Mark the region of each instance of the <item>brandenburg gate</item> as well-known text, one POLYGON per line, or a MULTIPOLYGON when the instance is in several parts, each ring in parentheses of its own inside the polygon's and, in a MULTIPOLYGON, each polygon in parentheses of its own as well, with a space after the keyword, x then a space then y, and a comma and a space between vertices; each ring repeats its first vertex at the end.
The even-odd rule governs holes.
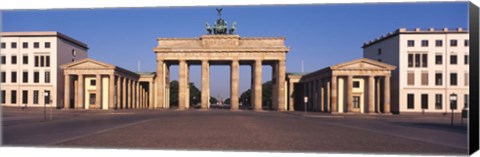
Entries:
MULTIPOLYGON (((189 99, 189 65, 201 65, 201 108, 204 109, 208 108, 210 97, 210 65, 230 65, 230 88, 231 110, 239 110, 239 65, 250 65, 252 69, 251 94, 251 103, 256 111, 262 110, 262 65, 272 65, 272 108, 281 111, 286 111, 286 105, 286 53, 290 50, 284 43, 286 38, 280 37, 241 37, 233 33, 235 30, 235 21, 230 29, 227 29, 226 23, 223 19, 219 18, 212 29, 207 22, 206 27, 208 34, 203 35, 199 38, 157 38, 158 46, 153 49, 156 55, 157 67, 157 77, 156 81, 157 95, 157 104, 153 107, 164 108, 170 108, 169 101, 169 76, 170 65, 179 65, 179 103, 178 105, 180 110, 186 109, 190 108, 189 99)), ((221 15, 221 10, 217 9, 219 16, 221 15)))

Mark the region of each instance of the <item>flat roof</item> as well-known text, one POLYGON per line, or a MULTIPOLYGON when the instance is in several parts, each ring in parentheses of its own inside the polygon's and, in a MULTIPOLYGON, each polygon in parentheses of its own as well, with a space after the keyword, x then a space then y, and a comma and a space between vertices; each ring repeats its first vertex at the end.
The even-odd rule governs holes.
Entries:
POLYGON ((400 28, 393 32, 390 32, 387 34, 381 36, 369 41, 364 43, 362 47, 363 48, 367 47, 387 39, 398 35, 401 34, 448 34, 452 33, 453 34, 464 33, 468 33, 468 29, 464 29, 460 28, 452 29, 447 28, 439 29, 432 28, 426 29, 423 30, 419 28, 411 29, 404 28, 400 28))
POLYGON ((59 32, 53 31, 37 31, 33 32, 0 32, 1 37, 49 37, 54 36, 52 37, 57 37, 70 42, 86 49, 88 49, 88 48, 87 44, 84 43, 66 35, 59 32))

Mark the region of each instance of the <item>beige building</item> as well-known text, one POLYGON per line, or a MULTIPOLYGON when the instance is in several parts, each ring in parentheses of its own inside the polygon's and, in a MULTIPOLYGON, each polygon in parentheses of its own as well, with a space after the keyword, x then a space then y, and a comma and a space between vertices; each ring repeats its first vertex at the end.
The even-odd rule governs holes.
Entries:
POLYGON ((469 35, 468 31, 461 28, 453 29, 431 29, 423 30, 418 28, 411 30, 401 28, 393 32, 389 33, 366 43, 363 46, 363 57, 390 64, 399 67, 392 72, 392 111, 397 113, 414 112, 434 112, 438 113, 450 111, 450 97, 453 93, 457 95, 457 108, 456 112, 460 112, 463 108, 468 107, 469 93, 469 35))
POLYGON ((64 104, 63 108, 68 109, 101 109, 105 110, 112 109, 143 109, 152 107, 153 99, 153 85, 155 78, 155 73, 150 73, 138 74, 127 70, 117 66, 87 58, 76 62, 65 64, 60 66, 64 71, 64 78, 66 81, 64 82, 65 92, 63 97, 64 99, 64 104))
POLYGON ((51 101, 47 106, 55 107, 59 107, 63 106, 64 79, 63 75, 63 71, 59 69, 59 65, 76 61, 87 57, 87 52, 88 48, 86 44, 58 32, 2 32, 0 40, 1 47, 0 52, 0 91, 0 96, 1 104, 5 106, 23 106, 27 105, 28 107, 43 106, 46 98, 44 94, 48 93, 51 101))
POLYGON ((316 111, 334 113, 391 113, 390 96, 390 85, 391 71, 395 69, 395 66, 368 59, 363 58, 335 65, 307 74, 288 74, 288 94, 289 110, 305 110, 305 104, 308 111, 316 111), (307 98, 307 104, 304 103, 304 98, 307 98))

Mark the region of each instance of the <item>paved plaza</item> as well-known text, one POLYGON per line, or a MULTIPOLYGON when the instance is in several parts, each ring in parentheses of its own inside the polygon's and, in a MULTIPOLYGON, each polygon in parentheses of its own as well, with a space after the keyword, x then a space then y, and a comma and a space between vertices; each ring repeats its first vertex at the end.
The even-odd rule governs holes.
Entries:
POLYGON ((459 116, 455 117, 455 127, 450 127, 450 115, 444 117, 440 114, 417 115, 373 115, 308 113, 305 117, 303 112, 289 112, 267 111, 260 112, 248 111, 232 111, 219 109, 178 111, 174 110, 131 110, 127 111, 119 110, 115 111, 85 110, 52 110, 53 120, 44 121, 43 108, 30 108, 26 109, 2 107, 2 117, 3 145, 16 146, 107 148, 117 148, 183 150, 214 150, 286 152, 309 152, 382 153, 411 154, 446 154, 467 155, 467 128, 465 123, 461 127, 459 116))

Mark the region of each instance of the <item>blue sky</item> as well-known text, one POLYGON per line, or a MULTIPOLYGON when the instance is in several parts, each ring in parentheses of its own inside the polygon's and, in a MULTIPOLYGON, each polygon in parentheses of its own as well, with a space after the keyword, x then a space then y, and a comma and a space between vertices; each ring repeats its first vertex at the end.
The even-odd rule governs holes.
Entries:
MULTIPOLYGON (((301 61, 304 60, 305 72, 311 72, 332 65, 362 57, 362 51, 361 47, 363 43, 401 27, 410 28, 455 28, 459 27, 468 28, 468 2, 442 3, 428 3, 391 3, 306 5, 256 6, 234 6, 224 7, 222 16, 230 25, 233 21, 237 22, 237 34, 246 37, 286 37, 286 45, 292 49, 287 55, 287 72, 299 72, 301 68, 301 61)), ((156 64, 155 57, 152 49, 156 46, 156 37, 198 37, 206 33, 204 27, 206 22, 213 23, 217 18, 215 7, 164 7, 152 8, 87 9, 26 10, 2 11, 2 31, 58 31, 88 44, 90 48, 88 57, 113 64, 137 72, 137 61, 141 61, 141 71, 155 71, 156 64)), ((229 66, 211 66, 211 96, 220 96, 224 98, 229 96, 229 79, 224 79, 229 72, 229 66)), ((250 88, 250 66, 240 66, 240 93, 250 88)), ((195 83, 197 87, 201 89, 201 71, 200 66, 191 66, 190 81, 195 83)), ((262 78, 264 82, 271 79, 271 68, 264 65, 262 78)), ((173 66, 171 72, 172 79, 178 79, 178 66, 173 66)))

